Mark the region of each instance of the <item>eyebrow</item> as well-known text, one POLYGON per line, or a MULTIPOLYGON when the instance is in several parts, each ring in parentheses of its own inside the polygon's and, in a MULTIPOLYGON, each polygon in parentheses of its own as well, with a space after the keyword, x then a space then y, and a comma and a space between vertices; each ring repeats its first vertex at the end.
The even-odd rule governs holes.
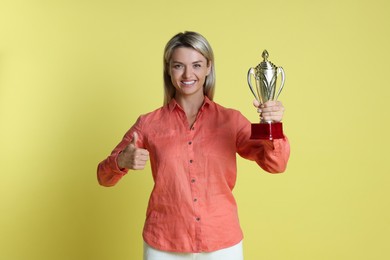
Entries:
MULTIPOLYGON (((196 61, 192 62, 192 64, 201 63, 205 62, 201 60, 196 61)), ((176 63, 183 64, 182 62, 178 61, 172 61, 172 63, 176 63)))

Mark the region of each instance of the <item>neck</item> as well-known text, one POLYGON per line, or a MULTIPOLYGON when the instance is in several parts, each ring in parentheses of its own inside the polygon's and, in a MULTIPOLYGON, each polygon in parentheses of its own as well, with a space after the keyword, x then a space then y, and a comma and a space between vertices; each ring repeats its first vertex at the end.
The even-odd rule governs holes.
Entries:
POLYGON ((203 95, 198 97, 185 97, 176 95, 175 98, 177 102, 182 108, 186 114, 188 116, 187 117, 196 115, 203 104, 204 100, 204 96, 203 95))

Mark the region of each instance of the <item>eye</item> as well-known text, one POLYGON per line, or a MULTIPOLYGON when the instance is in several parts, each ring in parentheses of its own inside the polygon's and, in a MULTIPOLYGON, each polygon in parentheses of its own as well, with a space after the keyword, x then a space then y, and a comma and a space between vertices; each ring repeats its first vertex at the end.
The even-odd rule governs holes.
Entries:
POLYGON ((171 67, 174 69, 178 69, 176 70, 183 68, 183 65, 181 64, 175 64, 171 67))
POLYGON ((195 68, 201 68, 202 67, 201 64, 197 63, 192 66, 195 68))

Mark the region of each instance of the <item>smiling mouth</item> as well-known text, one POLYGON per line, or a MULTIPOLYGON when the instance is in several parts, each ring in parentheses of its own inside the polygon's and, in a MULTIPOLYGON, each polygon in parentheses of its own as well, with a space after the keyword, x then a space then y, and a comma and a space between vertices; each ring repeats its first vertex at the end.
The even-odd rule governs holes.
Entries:
POLYGON ((181 81, 182 84, 187 85, 192 85, 197 81, 193 80, 191 81, 181 81))

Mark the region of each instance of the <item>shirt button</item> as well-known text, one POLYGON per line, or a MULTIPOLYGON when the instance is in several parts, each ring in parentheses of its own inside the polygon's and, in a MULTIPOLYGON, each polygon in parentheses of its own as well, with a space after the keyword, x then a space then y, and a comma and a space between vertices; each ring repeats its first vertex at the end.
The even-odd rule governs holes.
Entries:
POLYGON ((194 198, 193 201, 196 202, 197 202, 197 198, 194 198))
POLYGON ((190 145, 193 143, 190 141, 187 143, 190 145))
POLYGON ((196 220, 197 221, 199 222, 200 221, 200 217, 197 217, 196 220))
POLYGON ((193 163, 193 160, 192 159, 188 162, 193 163))
POLYGON ((195 179, 191 179, 191 183, 195 183, 197 181, 195 179))

